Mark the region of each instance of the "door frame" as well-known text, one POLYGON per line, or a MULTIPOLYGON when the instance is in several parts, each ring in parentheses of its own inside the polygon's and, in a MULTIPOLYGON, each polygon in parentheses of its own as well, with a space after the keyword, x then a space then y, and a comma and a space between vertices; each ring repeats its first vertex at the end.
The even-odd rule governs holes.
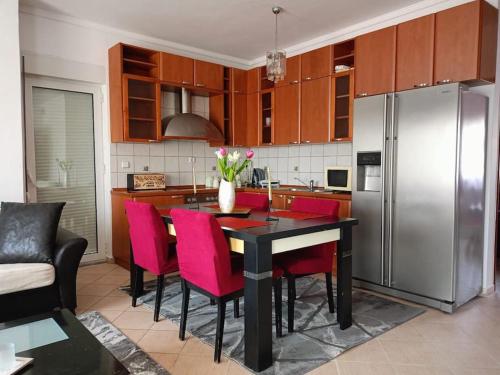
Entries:
POLYGON ((39 75, 25 74, 25 106, 26 126, 25 133, 26 201, 28 201, 30 191, 30 187, 33 187, 32 181, 36 181, 36 173, 34 169, 35 164, 32 89, 34 87, 91 94, 93 99, 94 147, 95 153, 94 157, 95 169, 95 185, 97 232, 97 252, 92 254, 87 254, 83 256, 82 263, 88 263, 102 261, 106 259, 105 202, 105 173, 104 150, 103 127, 103 96, 102 89, 100 85, 65 79, 52 78, 39 75))

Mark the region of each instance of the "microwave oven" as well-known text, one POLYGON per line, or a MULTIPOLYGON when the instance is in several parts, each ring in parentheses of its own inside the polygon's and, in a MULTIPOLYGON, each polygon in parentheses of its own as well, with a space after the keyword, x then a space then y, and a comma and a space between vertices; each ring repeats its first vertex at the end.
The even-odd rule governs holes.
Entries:
POLYGON ((331 167, 326 167, 325 169, 324 186, 325 190, 344 191, 351 191, 351 183, 352 171, 351 167, 343 166, 333 166, 331 167))

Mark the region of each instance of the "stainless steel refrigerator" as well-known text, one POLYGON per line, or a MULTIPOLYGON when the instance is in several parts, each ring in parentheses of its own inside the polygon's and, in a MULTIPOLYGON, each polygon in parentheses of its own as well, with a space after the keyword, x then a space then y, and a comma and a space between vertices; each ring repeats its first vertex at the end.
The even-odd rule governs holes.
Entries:
POLYGON ((486 97, 469 91, 467 87, 457 83, 356 99, 354 103, 352 216, 359 219, 359 225, 353 228, 353 276, 357 285, 432 306, 450 312, 480 293, 482 280, 485 174, 485 139, 488 101, 486 97))

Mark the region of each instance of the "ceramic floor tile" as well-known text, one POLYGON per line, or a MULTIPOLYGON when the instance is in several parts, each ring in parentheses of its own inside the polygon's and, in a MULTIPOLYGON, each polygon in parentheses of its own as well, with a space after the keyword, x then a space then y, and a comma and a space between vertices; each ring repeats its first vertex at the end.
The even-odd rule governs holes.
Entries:
POLYGON ((187 339, 185 344, 183 348, 182 349, 181 354, 186 354, 213 356, 214 354, 214 348, 202 342, 198 339, 195 337, 189 337, 191 338, 187 339))
POLYGON ((164 353, 178 354, 181 352, 187 341, 188 340, 181 341, 178 337, 178 333, 170 331, 148 331, 144 336, 138 343, 141 348, 147 352, 164 353))
POLYGON ((155 323, 151 328, 151 330, 163 330, 179 332, 179 326, 171 321, 165 318, 160 316, 160 321, 156 322, 155 323))
POLYGON ((338 370, 339 375, 395 375, 395 372, 393 368, 390 364, 386 364, 365 362, 366 363, 358 362, 352 362, 338 361, 338 370))
POLYGON ((134 312, 124 311, 113 323, 117 328, 122 329, 143 329, 148 330, 154 323, 152 314, 144 312, 134 312))
POLYGON ((77 307, 81 310, 89 310, 90 307, 102 299, 104 297, 94 296, 90 296, 80 295, 82 296, 77 296, 77 307))
POLYGON ((221 363, 216 363, 213 361, 213 357, 205 356, 200 356, 184 354, 180 354, 177 359, 174 366, 170 372, 174 375, 218 375, 227 373, 230 361, 224 357, 221 358, 221 363))
POLYGON ((94 282, 89 284, 77 291, 77 295, 82 295, 99 296, 103 297, 109 295, 112 291, 116 289, 115 286, 111 285, 105 285, 97 284, 94 282))
POLYGON ((135 329, 122 329, 121 331, 129 338, 135 343, 138 343, 145 335, 148 331, 144 329, 145 330, 135 329))
POLYGON ((500 370, 498 369, 467 369, 461 368, 463 369, 452 369, 452 374, 455 375, 500 375, 500 370))
POLYGON ((338 375, 340 374, 338 370, 338 362, 334 360, 327 363, 307 373, 307 375, 338 375))
POLYGON ((376 338, 361 345, 347 351, 338 357, 339 361, 369 362, 378 363, 387 363, 388 359, 386 354, 380 343, 376 338))
POLYGON ((78 271, 78 274, 86 274, 84 275, 91 274, 99 274, 103 275, 111 272, 116 269, 121 269, 119 270, 127 271, 115 264, 106 263, 102 263, 100 264, 85 266, 80 267, 78 271))
POLYGON ((168 371, 171 371, 178 357, 178 354, 164 353, 148 353, 148 355, 152 358, 159 364, 168 371))
POLYGON ((384 350, 387 354, 390 363, 406 365, 419 365, 443 367, 446 366, 445 361, 441 353, 438 352, 437 349, 425 342, 398 340, 381 340, 380 342, 384 350))
MULTIPOLYGON (((102 310, 98 312, 111 323, 122 314, 122 311, 110 310, 102 310)), ((93 309, 91 308, 88 310, 90 311, 93 309)))
POLYGON ((129 276, 127 275, 118 275, 105 274, 105 275, 100 277, 96 280, 94 282, 95 284, 112 285, 116 287, 124 286, 129 284, 129 276))
POLYGON ((108 310, 126 311, 130 307, 131 303, 131 298, 128 296, 106 296, 99 300, 98 302, 91 306, 91 308, 97 311, 108 310))
POLYGON ((433 367, 423 366, 401 365, 393 365, 394 370, 396 375, 454 375, 452 371, 445 367, 433 367))
MULTIPOLYGON (((229 359, 229 363, 227 367, 227 375, 252 375, 253 373, 249 370, 242 366, 236 362, 229 359)), ((337 375, 334 373, 330 374, 333 375, 337 375)))

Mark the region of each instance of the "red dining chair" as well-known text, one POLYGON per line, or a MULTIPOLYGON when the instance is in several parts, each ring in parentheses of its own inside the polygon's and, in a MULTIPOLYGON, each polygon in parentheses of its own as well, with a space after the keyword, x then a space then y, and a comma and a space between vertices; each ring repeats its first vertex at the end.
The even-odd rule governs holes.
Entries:
POLYGON ((164 275, 178 271, 178 264, 177 257, 174 250, 169 248, 169 236, 164 222, 155 207, 149 203, 136 202, 128 200, 124 202, 129 225, 129 229, 133 259, 135 270, 134 284, 132 287, 132 306, 135 307, 137 299, 138 280, 144 276, 142 274, 145 269, 157 276, 157 285, 155 306, 154 313, 154 321, 158 321, 164 282, 164 275))
MULTIPOLYGON (((293 333, 294 327, 294 304, 296 297, 295 279, 299 277, 320 273, 324 273, 326 282, 329 311, 334 313, 334 304, 332 278, 332 268, 333 258, 336 248, 336 242, 331 242, 300 249, 289 253, 284 253, 279 255, 276 260, 279 266, 284 269, 288 285, 288 331, 293 333)), ((340 204, 338 201, 327 199, 316 199, 297 197, 292 202, 291 211, 310 213, 323 214, 327 217, 333 218, 337 218, 340 204)))
MULTIPOLYGON (((215 301, 217 305, 217 320, 214 361, 219 362, 221 357, 226 306, 227 302, 243 296, 244 292, 244 281, 242 263, 232 260, 225 236, 219 224, 213 215, 208 213, 192 211, 183 209, 172 209, 171 214, 177 238, 177 250, 183 295, 179 338, 184 341, 185 335, 190 293, 191 289, 200 293, 215 301)), ((275 292, 279 289, 278 293, 275 297, 277 335, 281 336, 281 277, 284 272, 280 269, 274 269, 273 274, 275 292)), ((235 301, 235 310, 238 305, 235 301)))
POLYGON ((236 192, 235 206, 252 208, 252 210, 259 211, 267 211, 269 206, 269 202, 267 194, 263 194, 244 192, 236 192))

